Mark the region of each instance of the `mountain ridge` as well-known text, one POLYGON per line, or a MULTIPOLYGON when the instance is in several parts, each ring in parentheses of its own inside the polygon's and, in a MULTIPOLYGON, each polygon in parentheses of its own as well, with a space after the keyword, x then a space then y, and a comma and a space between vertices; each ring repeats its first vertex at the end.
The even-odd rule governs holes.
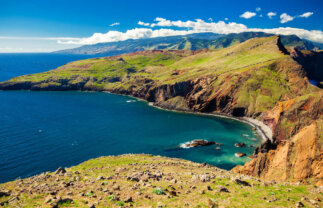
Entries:
MULTIPOLYGON (((198 33, 182 36, 159 37, 155 38, 135 39, 131 39, 123 41, 114 42, 108 43, 100 43, 92 45, 86 45, 72 49, 61 50, 53 53, 81 54, 87 54, 91 55, 95 54, 106 55, 120 55, 120 54, 146 50, 171 49, 175 49, 179 50, 184 49, 194 50, 205 49, 210 49, 225 48, 234 44, 240 43, 245 41, 251 38, 260 37, 268 37, 274 35, 261 32, 246 32, 242 33, 233 33, 226 35, 217 34, 211 33, 198 33)), ((289 46, 293 47, 297 46, 301 49, 306 49, 311 50, 317 47, 309 41, 303 40, 294 35, 290 35, 288 36, 281 36, 282 41, 285 46, 289 46)))

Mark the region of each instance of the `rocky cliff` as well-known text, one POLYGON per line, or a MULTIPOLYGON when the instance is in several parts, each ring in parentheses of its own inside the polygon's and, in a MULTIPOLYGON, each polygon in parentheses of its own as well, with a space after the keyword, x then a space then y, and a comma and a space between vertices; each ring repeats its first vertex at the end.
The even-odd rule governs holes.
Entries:
POLYGON ((322 134, 322 123, 323 93, 321 89, 310 84, 307 77, 311 70, 318 71, 310 66, 306 69, 303 59, 292 51, 288 51, 282 44, 278 36, 255 38, 239 44, 220 50, 180 51, 147 51, 112 57, 90 59, 70 63, 51 71, 42 73, 17 77, 5 82, 0 83, 0 89, 7 90, 27 89, 34 90, 80 90, 103 91, 130 95, 147 100, 163 108, 199 112, 218 113, 240 117, 248 117, 261 120, 273 130, 273 142, 267 142, 257 149, 254 159, 243 166, 235 167, 233 171, 260 177, 266 179, 301 181, 322 184, 322 134))

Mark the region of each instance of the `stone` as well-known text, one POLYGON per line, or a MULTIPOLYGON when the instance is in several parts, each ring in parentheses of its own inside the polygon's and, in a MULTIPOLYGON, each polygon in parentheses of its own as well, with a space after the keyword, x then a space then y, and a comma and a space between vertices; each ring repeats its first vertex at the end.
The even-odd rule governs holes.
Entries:
POLYGON ((106 179, 102 176, 98 176, 96 180, 103 180, 106 179))
POLYGON ((224 192, 229 193, 229 191, 226 187, 220 186, 218 186, 216 190, 218 192, 224 192))
POLYGON ((114 189, 112 190, 118 191, 116 190, 120 190, 120 186, 116 185, 115 184, 112 188, 114 189))
POLYGON ((197 147, 202 146, 206 146, 215 144, 216 143, 212 141, 202 140, 193 140, 189 142, 187 142, 181 145, 182 147, 186 148, 197 147))
POLYGON ((234 182, 240 185, 247 186, 252 186, 246 181, 245 181, 238 179, 233 179, 233 183, 234 182))
POLYGON ((300 201, 299 200, 296 204, 296 207, 304 207, 304 204, 300 201))
POLYGON ((191 180, 193 181, 200 180, 202 182, 209 182, 211 180, 211 176, 207 174, 203 174, 199 175, 194 175, 191 180))
POLYGON ((48 196, 47 198, 46 196, 44 203, 48 203, 52 201, 53 200, 52 197, 48 196))
POLYGON ((318 205, 317 201, 316 201, 312 199, 310 199, 309 202, 313 205, 318 205))
POLYGON ((172 179, 170 182, 175 184, 176 182, 177 184, 177 180, 176 179, 172 179))
POLYGON ((0 191, 0 197, 9 196, 11 195, 10 191, 0 191))
POLYGON ((246 153, 237 152, 236 154, 235 152, 235 156, 238 157, 242 157, 246 156, 246 153))
POLYGON ((130 196, 124 199, 125 204, 126 203, 134 202, 133 201, 133 200, 131 196, 130 196))
POLYGON ((241 142, 239 143, 235 143, 235 147, 245 147, 247 145, 245 143, 241 142))
POLYGON ((218 207, 218 204, 216 203, 217 202, 212 199, 208 199, 208 206, 209 208, 213 208, 218 207))
POLYGON ((177 195, 176 191, 172 190, 170 192, 169 190, 169 195, 173 197, 176 196, 177 196, 177 195))
POLYGON ((66 172, 65 168, 61 167, 60 167, 55 171, 55 175, 57 175, 66 173, 66 172))

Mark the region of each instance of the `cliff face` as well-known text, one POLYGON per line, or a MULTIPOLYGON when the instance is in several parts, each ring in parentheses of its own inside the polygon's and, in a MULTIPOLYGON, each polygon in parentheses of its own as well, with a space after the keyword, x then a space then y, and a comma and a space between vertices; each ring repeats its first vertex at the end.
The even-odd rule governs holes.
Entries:
POLYGON ((323 65, 323 51, 306 51, 304 50, 302 51, 296 48, 295 48, 291 51, 291 55, 293 58, 295 60, 304 68, 309 78, 310 79, 322 82, 323 80, 323 69, 322 71, 323 65))
POLYGON ((311 85, 306 77, 307 73, 300 61, 288 52, 280 42, 279 36, 264 38, 255 38, 228 48, 214 51, 204 50, 195 52, 189 51, 148 51, 113 57, 90 59, 70 63, 55 70, 39 74, 20 76, 0 84, 0 89, 7 90, 20 89, 43 90, 81 90, 104 91, 135 96, 155 103, 155 105, 169 109, 226 114, 240 117, 244 116, 259 119, 272 128, 274 144, 266 143, 256 151, 255 158, 243 166, 235 167, 233 171, 244 173, 267 179, 309 181, 322 184, 322 117, 323 97, 322 90, 311 85))
POLYGON ((233 169, 236 172, 257 176, 265 179, 272 180, 306 181, 315 183, 323 186, 322 175, 323 166, 322 159, 322 139, 323 131, 322 108, 323 104, 322 93, 319 94, 312 94, 298 97, 294 99, 278 103, 272 110, 266 112, 263 117, 263 121, 272 128, 275 140, 275 146, 271 149, 264 151, 259 151, 256 158, 242 166, 238 166, 233 169))

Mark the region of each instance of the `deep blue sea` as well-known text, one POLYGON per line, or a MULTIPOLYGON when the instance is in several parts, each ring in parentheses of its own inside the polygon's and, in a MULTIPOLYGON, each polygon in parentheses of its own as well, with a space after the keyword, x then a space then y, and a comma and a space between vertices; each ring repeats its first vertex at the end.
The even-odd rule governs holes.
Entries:
MULTIPOLYGON (((127 153, 146 153, 187 159, 198 162, 206 162, 225 169, 230 169, 236 165, 245 163, 248 159, 235 157, 234 153, 238 152, 253 153, 254 147, 237 148, 233 145, 238 142, 243 142, 249 145, 258 145, 261 141, 256 136, 249 125, 229 119, 172 112, 161 110, 150 106, 145 102, 128 97, 99 92, 44 92, 22 91, 0 91, 0 182, 4 182, 21 177, 26 177, 46 171, 52 171, 61 166, 66 167, 76 165, 88 159, 106 155, 115 155, 127 153), (179 148, 179 145, 194 139, 206 139, 222 143, 221 149, 216 149, 217 145, 185 149, 179 148)), ((0 80, 3 81, 15 76, 46 71, 74 60, 87 58, 90 56, 57 55, 53 54, 0 54, 0 80)))

